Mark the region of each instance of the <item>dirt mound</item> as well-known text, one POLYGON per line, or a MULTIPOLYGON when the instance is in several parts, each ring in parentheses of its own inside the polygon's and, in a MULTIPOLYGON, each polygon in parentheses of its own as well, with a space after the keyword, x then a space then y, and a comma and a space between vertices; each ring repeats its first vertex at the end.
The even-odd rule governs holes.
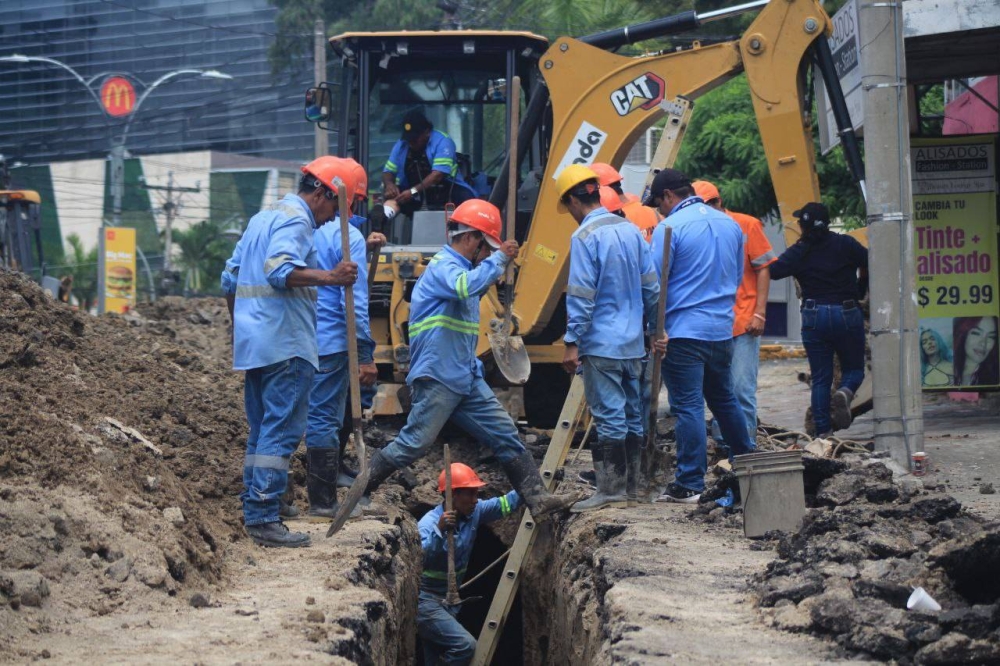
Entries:
POLYGON ((93 318, 48 299, 38 286, 21 275, 0 270, 0 531, 0 641, 5 641, 19 624, 12 612, 25 605, 60 604, 104 614, 139 594, 177 593, 185 585, 216 581, 221 574, 222 547, 239 536, 238 505, 242 456, 246 432, 238 374, 226 370, 218 360, 174 344, 139 322, 114 315, 93 318))
POLYGON ((812 492, 806 496, 811 507, 798 533, 777 538, 778 558, 754 582, 768 622, 783 629, 830 636, 847 651, 905 663, 928 664, 955 663, 998 663, 1000 655, 1000 527, 964 512, 959 502, 950 496, 927 491, 919 479, 904 476, 894 482, 892 470, 883 461, 865 456, 847 465, 827 466, 825 478, 817 479, 823 470, 813 469, 812 492), (907 600, 916 585, 925 588, 945 610, 933 613, 906 610, 907 600))
POLYGON ((141 327, 143 331, 152 335, 165 337, 188 349, 196 351, 220 364, 224 369, 232 366, 232 329, 225 298, 200 298, 162 297, 154 303, 139 304, 132 312, 129 322, 141 327))

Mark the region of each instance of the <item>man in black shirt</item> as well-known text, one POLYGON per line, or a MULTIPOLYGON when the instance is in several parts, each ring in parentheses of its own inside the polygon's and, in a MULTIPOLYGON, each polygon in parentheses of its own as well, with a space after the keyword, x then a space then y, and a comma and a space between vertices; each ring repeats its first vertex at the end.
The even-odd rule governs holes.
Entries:
POLYGON ((829 232, 829 212, 823 204, 813 202, 792 214, 799 219, 802 237, 782 254, 770 267, 772 280, 794 277, 800 284, 803 302, 801 311, 802 339, 809 361, 812 378, 812 412, 817 435, 821 437, 851 425, 850 404, 864 377, 865 361, 864 317, 857 301, 864 296, 862 285, 867 282, 867 250, 852 236, 829 232), (833 377, 833 360, 835 353, 841 365, 841 383, 831 401, 831 388, 833 377))

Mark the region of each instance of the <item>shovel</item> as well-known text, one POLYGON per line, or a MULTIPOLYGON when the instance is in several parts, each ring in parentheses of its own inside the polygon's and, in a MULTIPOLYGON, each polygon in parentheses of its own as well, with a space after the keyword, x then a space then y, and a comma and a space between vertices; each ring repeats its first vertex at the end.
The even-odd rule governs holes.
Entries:
MULTIPOLYGON (((512 318, 514 263, 512 259, 507 265, 505 283, 505 307, 503 319, 491 319, 488 336, 496 364, 505 378, 513 384, 522 385, 526 383, 530 375, 531 365, 522 337, 511 335, 513 329, 512 318)), ((517 152, 520 94, 520 77, 514 76, 509 89, 511 108, 509 151, 509 161, 508 194, 506 208, 506 225, 504 240, 511 240, 515 237, 517 180, 518 167, 517 152)))
MULTIPOLYGON (((654 476, 656 471, 660 466, 656 458, 663 455, 655 448, 656 426, 661 379, 661 367, 662 355, 655 350, 652 355, 650 409, 648 417, 648 425, 645 446, 642 456, 642 477, 647 483, 647 492, 652 493, 655 481, 654 476)), ((670 252, 672 233, 672 227, 666 226, 665 231, 663 252, 661 262, 659 299, 657 307, 656 322, 654 341, 663 338, 665 327, 665 313, 667 297, 668 276, 670 263, 670 252)))
MULTIPOLYGON (((454 530, 450 528, 447 532, 447 575, 448 591, 443 604, 450 607, 456 607, 468 602, 481 599, 481 597, 469 597, 465 599, 460 598, 455 565, 455 557, 454 530)), ((450 448, 447 442, 444 446, 445 492, 445 512, 453 512, 453 503, 450 448)))
MULTIPOLYGON (((369 471, 362 429, 362 416, 360 391, 355 309, 353 286, 344 286, 348 350, 350 392, 355 449, 359 464, 359 473, 342 503, 327 533, 328 538, 341 529, 363 494, 368 481, 369 471)), ((341 235, 342 260, 346 262, 352 261, 350 249, 349 230, 349 209, 350 205, 345 185, 341 182, 337 188, 338 194, 341 235)))

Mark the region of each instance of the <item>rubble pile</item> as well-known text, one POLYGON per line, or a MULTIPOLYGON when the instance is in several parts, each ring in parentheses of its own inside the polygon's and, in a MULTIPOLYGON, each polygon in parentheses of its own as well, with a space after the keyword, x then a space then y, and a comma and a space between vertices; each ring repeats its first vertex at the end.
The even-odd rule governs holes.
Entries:
POLYGON ((246 435, 239 376, 223 368, 217 360, 150 333, 130 319, 113 315, 91 318, 45 296, 40 288, 21 274, 0 270, 0 532, 0 626, 10 626, 2 617, 27 605, 66 604, 102 615, 143 594, 178 593, 183 587, 219 580, 225 543, 240 538, 238 499, 242 454, 246 435))
POLYGON ((765 572, 753 580, 766 621, 782 629, 830 636, 850 655, 864 655, 905 664, 1000 663, 1000 526, 964 512, 958 501, 915 478, 905 476, 894 482, 892 472, 885 462, 870 456, 855 456, 849 464, 833 461, 812 464, 812 475, 807 471, 807 503, 811 507, 797 535, 775 535, 778 557, 765 572), (923 587, 944 609, 938 613, 907 609, 907 602, 914 587, 923 587))
POLYGON ((226 301, 222 298, 185 298, 170 296, 160 298, 154 303, 140 303, 125 318, 146 333, 164 337, 184 347, 198 352, 207 358, 218 363, 221 369, 232 367, 232 329, 226 301))

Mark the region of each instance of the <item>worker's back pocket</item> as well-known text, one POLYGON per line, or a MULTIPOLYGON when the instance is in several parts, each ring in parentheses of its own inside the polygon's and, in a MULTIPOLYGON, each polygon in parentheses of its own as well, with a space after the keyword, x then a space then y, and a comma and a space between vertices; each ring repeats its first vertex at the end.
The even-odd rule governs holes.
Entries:
POLYGON ((805 308, 801 310, 801 326, 802 330, 813 330, 816 328, 818 316, 818 310, 815 308, 805 308))

